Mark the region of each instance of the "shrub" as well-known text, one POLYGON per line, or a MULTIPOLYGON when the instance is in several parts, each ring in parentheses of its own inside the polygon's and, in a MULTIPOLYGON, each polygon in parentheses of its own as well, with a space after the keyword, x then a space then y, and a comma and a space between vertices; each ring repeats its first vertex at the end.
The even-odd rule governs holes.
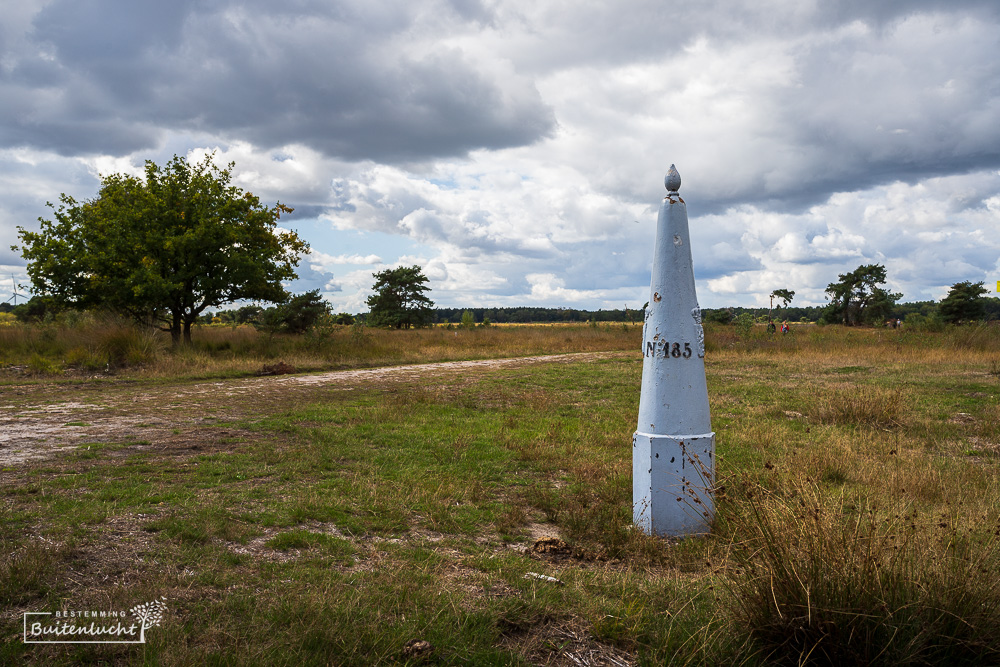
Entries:
POLYGON ((282 312, 282 329, 290 333, 303 333, 315 325, 330 314, 330 305, 321 297, 318 289, 291 298, 287 303, 279 307, 282 312))
POLYGON ((908 327, 917 331, 937 333, 943 332, 947 328, 947 324, 936 312, 926 316, 919 313, 912 313, 906 317, 905 323, 908 327))
POLYGON ((753 315, 747 312, 744 312, 737 316, 733 321, 734 324, 741 338, 745 339, 749 338, 751 332, 754 324, 754 320, 753 315))
POLYGON ((36 353, 31 356, 27 364, 28 370, 35 374, 44 375, 52 375, 61 373, 62 369, 60 364, 48 358, 36 353))

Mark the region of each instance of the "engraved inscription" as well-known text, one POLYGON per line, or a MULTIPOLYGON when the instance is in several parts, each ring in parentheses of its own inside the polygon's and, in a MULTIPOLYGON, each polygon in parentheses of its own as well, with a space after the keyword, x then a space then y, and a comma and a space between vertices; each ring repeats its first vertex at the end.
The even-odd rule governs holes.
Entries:
POLYGON ((656 340, 646 341, 644 352, 644 357, 654 357, 669 358, 688 359, 692 357, 694 353, 690 342, 673 342, 662 339, 656 340))

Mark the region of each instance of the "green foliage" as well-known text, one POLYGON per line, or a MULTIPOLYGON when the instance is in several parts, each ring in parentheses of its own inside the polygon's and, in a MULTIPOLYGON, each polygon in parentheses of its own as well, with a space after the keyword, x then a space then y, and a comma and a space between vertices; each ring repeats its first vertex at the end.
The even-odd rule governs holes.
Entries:
POLYGON ((754 323, 754 318, 752 314, 748 312, 743 312, 734 319, 733 322, 741 338, 746 339, 750 336, 754 323))
POLYGON ((240 308, 236 311, 235 320, 237 324, 248 324, 253 322, 263 311, 262 307, 255 305, 248 305, 240 308))
POLYGON ((268 209, 256 196, 230 184, 232 164, 223 169, 213 165, 211 156, 194 166, 181 157, 176 156, 163 167, 147 160, 144 180, 121 173, 103 177, 98 196, 82 203, 63 193, 53 221, 42 219, 39 232, 17 228, 34 293, 52 296, 57 303, 80 308, 101 308, 124 314, 144 324, 157 325, 171 333, 173 341, 190 341, 190 327, 205 309, 238 300, 280 301, 286 296, 281 281, 296 277, 294 268, 309 246, 292 231, 275 231, 280 214, 292 210, 279 203, 268 209))
POLYGON ((56 362, 35 352, 30 358, 27 365, 31 373, 42 375, 56 375, 62 372, 61 366, 56 362))
POLYGON ((363 345, 370 337, 365 328, 365 323, 359 319, 355 319, 350 326, 350 339, 355 346, 363 345))
POLYGON ((705 322, 709 322, 726 325, 732 322, 735 316, 732 309, 703 309, 703 315, 705 322))
POLYGON ((934 312, 929 315, 924 315, 920 313, 915 313, 908 316, 905 321, 908 328, 923 332, 940 332, 944 331, 947 325, 938 312, 934 312))
POLYGON ((594 320, 599 323, 640 322, 642 318, 642 308, 631 308, 589 311, 581 309, 533 307, 476 307, 462 308, 440 307, 433 310, 434 322, 445 324, 450 323, 458 324, 465 310, 471 310, 476 321, 481 322, 488 318, 492 324, 563 323, 586 323, 594 320))
POLYGON ((475 318, 471 310, 465 310, 462 316, 460 327, 467 329, 472 329, 475 325, 475 318))
POLYGON ((289 333, 303 333, 330 315, 330 305, 321 297, 318 289, 295 296, 278 308, 282 311, 282 324, 283 330, 289 333))
POLYGON ((787 307, 791 302, 795 294, 794 291, 786 289, 775 289, 770 295, 771 300, 778 299, 782 302, 784 307, 787 307))
POLYGON ((34 296, 28 302, 12 307, 11 312, 19 321, 26 322, 41 322, 54 317, 60 310, 54 299, 50 297, 42 296, 34 296))
POLYGON ((408 329, 428 325, 433 321, 433 302, 423 293, 429 290, 427 277, 422 273, 421 266, 414 266, 389 269, 373 274, 376 281, 372 289, 376 292, 366 300, 371 312, 367 321, 372 326, 408 329))
POLYGON ((281 331, 284 323, 284 313, 279 306, 274 306, 263 310, 250 322, 257 330, 265 332, 272 335, 281 331))
POLYGON ((948 294, 940 303, 939 310, 941 316, 945 322, 956 324, 961 322, 976 321, 984 318, 986 310, 986 303, 985 296, 987 292, 983 282, 973 283, 969 281, 963 281, 952 286, 948 294))
POLYGON ((886 271, 883 265, 872 264, 859 266, 855 271, 839 275, 839 282, 829 284, 826 291, 831 301, 824 314, 824 318, 829 322, 840 320, 844 325, 874 324, 883 322, 891 315, 894 305, 902 295, 898 293, 891 293, 879 286, 886 282, 886 271))

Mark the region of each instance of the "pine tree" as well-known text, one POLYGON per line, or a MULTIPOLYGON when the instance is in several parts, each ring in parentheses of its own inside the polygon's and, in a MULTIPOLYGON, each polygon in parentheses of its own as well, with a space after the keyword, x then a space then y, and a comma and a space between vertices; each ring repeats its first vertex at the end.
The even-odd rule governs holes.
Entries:
POLYGON ((433 302, 423 293, 429 290, 427 277, 422 273, 421 267, 415 266, 389 269, 373 274, 376 281, 372 289, 376 292, 366 300, 370 310, 368 325, 395 328, 407 328, 425 326, 433 321, 433 302))

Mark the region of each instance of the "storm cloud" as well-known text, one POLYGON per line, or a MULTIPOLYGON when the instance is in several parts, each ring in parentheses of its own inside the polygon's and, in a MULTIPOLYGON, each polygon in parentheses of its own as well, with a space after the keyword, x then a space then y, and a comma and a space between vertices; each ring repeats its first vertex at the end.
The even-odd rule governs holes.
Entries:
MULTIPOLYGON (((1000 5, 990 0, 802 3, 797 0, 621 3, 500 0, 226 2, 120 3, 109 0, 29 0, 10 7, 0 30, 0 237, 4 249, 62 192, 92 197, 101 173, 140 170, 144 160, 215 152, 219 162, 235 161, 238 185, 298 209, 286 222, 306 235, 316 252, 295 289, 323 288, 339 310, 362 311, 372 272, 392 265, 421 263, 440 305, 635 306, 647 299, 650 243, 666 167, 677 163, 689 209, 699 293, 703 306, 761 304, 775 287, 795 289, 797 303, 822 303, 825 284, 862 263, 885 263, 892 288, 908 299, 939 299, 953 282, 1000 279, 1000 5)), ((21 259, 11 252, 0 255, 0 269, 24 275, 21 259)))
POLYGON ((480 61, 438 39, 441 31, 467 31, 479 24, 449 3, 292 3, 276 9, 272 3, 119 3, 112 0, 59 0, 42 6, 21 37, 21 51, 5 54, 3 130, 0 140, 5 146, 33 146, 66 155, 105 153, 120 155, 157 148, 167 132, 197 132, 232 140, 247 140, 264 150, 300 142, 333 157, 351 160, 402 161, 464 155, 474 148, 494 149, 530 143, 551 132, 555 119, 530 80, 501 65, 480 61))

